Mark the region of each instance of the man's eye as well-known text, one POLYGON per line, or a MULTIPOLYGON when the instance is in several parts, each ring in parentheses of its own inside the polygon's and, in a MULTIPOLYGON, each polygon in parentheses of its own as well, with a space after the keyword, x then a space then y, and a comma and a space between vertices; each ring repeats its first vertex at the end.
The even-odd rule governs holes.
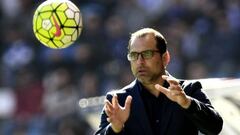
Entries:
POLYGON ((130 53, 131 57, 136 57, 137 55, 137 53, 131 53, 131 55, 130 53))
POLYGON ((152 56, 152 52, 150 51, 146 51, 142 53, 144 54, 143 55, 147 57, 152 56))

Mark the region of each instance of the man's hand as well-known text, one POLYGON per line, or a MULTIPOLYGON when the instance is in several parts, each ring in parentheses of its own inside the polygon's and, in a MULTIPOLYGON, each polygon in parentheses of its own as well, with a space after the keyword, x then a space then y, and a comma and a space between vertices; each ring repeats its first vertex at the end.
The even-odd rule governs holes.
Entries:
POLYGON ((129 117, 130 113, 130 107, 132 99, 132 97, 130 96, 127 97, 125 102, 125 106, 123 107, 120 106, 118 102, 117 95, 114 95, 112 99, 112 103, 110 103, 107 99, 105 102, 105 108, 104 108, 106 113, 108 117, 107 120, 111 125, 112 128, 115 133, 119 133, 122 129, 125 123, 129 117))
POLYGON ((187 96, 181 87, 179 83, 175 78, 164 75, 161 77, 168 82, 170 86, 168 88, 164 88, 164 87, 158 84, 155 84, 155 88, 159 91, 164 94, 171 100, 177 103, 182 107, 186 109, 189 108, 190 104, 191 104, 191 100, 189 96, 187 96))

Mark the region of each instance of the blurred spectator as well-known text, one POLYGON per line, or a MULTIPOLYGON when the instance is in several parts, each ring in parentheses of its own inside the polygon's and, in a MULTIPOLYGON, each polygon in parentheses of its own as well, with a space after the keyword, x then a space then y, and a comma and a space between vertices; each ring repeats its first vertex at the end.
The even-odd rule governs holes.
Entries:
POLYGON ((106 42, 107 42, 106 46, 105 53, 108 54, 106 59, 110 59, 111 58, 116 59, 121 63, 127 62, 126 61, 126 55, 127 49, 126 45, 129 43, 127 43, 128 37, 126 37, 126 33, 127 33, 126 29, 126 25, 123 18, 117 15, 112 15, 112 16, 108 18, 105 22, 106 34, 107 37, 106 42))
POLYGON ((47 128, 48 126, 47 132, 54 133, 56 133, 58 125, 62 118, 67 117, 65 116, 71 115, 75 113, 77 109, 78 94, 76 88, 72 82, 72 78, 71 75, 67 69, 63 68, 59 68, 55 70, 46 75, 44 79, 44 87, 46 92, 44 93, 43 104, 47 121, 47 128))
POLYGON ((25 67, 18 70, 16 78, 16 83, 14 89, 16 100, 16 110, 14 115, 12 116, 14 117, 4 124, 3 133, 7 135, 13 135, 17 133, 18 132, 24 132, 28 135, 40 135, 43 133, 44 125, 44 120, 41 118, 43 117, 42 112, 43 111, 42 104, 42 98, 44 91, 43 86, 42 88, 41 82, 36 74, 36 71, 31 68, 25 67))
POLYGON ((187 68, 186 79, 199 79, 206 78, 208 75, 206 64, 199 62, 193 62, 189 64, 188 64, 186 68, 187 68))
POLYGON ((81 91, 79 91, 81 99, 82 98, 87 97, 91 97, 100 95, 101 94, 98 94, 102 92, 97 88, 99 88, 99 84, 98 79, 95 73, 90 71, 88 71, 84 73, 83 74, 79 79, 78 82, 78 89, 81 91))
POLYGON ((16 101, 15 94, 11 88, 6 87, 4 88, 5 87, 0 87, 0 119, 7 119, 12 117, 15 112, 16 106, 16 101))
POLYGON ((5 17, 9 19, 9 18, 13 18, 17 17, 18 13, 19 14, 21 10, 21 1, 17 0, 9 0, 11 1, 7 0, 2 0, 0 3, 1 8, 4 16, 5 17))
POLYGON ((118 1, 118 3, 114 13, 119 15, 123 18, 125 18, 124 20, 126 24, 127 29, 131 32, 135 31, 137 28, 142 27, 146 27, 147 22, 148 24, 148 19, 144 19, 147 17, 146 14, 142 8, 137 4, 136 0, 120 0, 122 1, 118 1))
MULTIPOLYGON (((14 83, 16 76, 16 72, 25 66, 31 63, 34 58, 34 54, 33 50, 27 40, 25 39, 19 26, 18 27, 17 25, 15 29, 7 29, 6 31, 6 35, 7 33, 5 40, 6 39, 3 43, 3 47, 5 51, 3 52, 1 60, 2 68, 1 67, 2 76, 4 76, 3 83, 3 85, 8 86, 12 86, 14 83)), ((15 23, 11 24, 14 25, 15 23)))
POLYGON ((86 120, 78 118, 80 117, 76 115, 70 115, 72 116, 63 117, 65 118, 61 119, 58 129, 58 135, 92 135, 94 132, 90 126, 87 122, 86 120))
POLYGON ((229 2, 226 2, 226 13, 228 21, 232 31, 239 31, 240 27, 240 22, 235 20, 240 20, 240 2, 237 0, 229 0, 229 2))

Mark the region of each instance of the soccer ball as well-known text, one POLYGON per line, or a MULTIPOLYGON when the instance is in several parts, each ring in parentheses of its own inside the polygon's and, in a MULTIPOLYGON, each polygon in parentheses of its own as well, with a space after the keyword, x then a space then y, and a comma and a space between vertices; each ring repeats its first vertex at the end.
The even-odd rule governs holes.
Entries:
POLYGON ((48 47, 55 49, 60 49, 65 48, 69 46, 76 41, 80 34, 81 34, 82 28, 82 16, 80 11, 71 1, 67 0, 48 0, 44 2, 36 9, 36 10, 34 14, 33 21, 33 30, 36 37, 41 43, 48 47))

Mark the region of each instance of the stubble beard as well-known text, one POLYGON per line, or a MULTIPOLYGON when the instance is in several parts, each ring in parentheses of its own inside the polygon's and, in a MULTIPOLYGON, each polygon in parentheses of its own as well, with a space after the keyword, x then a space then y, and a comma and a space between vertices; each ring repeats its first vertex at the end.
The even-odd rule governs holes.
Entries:
POLYGON ((149 85, 158 83, 159 79, 159 77, 162 75, 158 74, 159 75, 155 74, 151 74, 153 75, 144 76, 140 76, 136 75, 134 76, 144 85, 149 85))

